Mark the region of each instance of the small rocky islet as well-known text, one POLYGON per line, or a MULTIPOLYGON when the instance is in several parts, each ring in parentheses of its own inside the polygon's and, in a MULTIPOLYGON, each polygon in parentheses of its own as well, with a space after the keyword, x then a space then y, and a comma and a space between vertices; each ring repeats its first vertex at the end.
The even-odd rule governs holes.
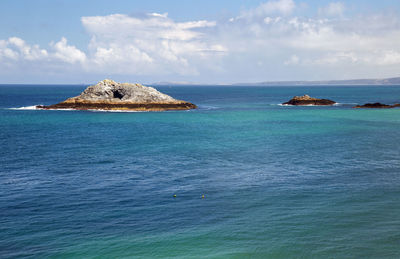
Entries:
POLYGON ((363 105, 357 105, 352 108, 373 108, 371 109, 376 108, 374 109, 380 108, 378 109, 387 108, 391 108, 400 107, 400 104, 395 104, 391 105, 383 104, 378 102, 376 103, 367 103, 363 105))
POLYGON ((284 105, 289 105, 302 106, 313 105, 319 106, 317 105, 327 106, 336 104, 336 102, 328 99, 320 99, 311 97, 308 95, 305 95, 301 96, 295 96, 290 100, 287 102, 281 104, 284 105))
MULTIPOLYGON (((328 106, 336 104, 336 102, 328 99, 320 99, 311 97, 308 95, 305 95, 301 96, 296 96, 287 102, 281 104, 284 105, 305 106, 310 106, 308 105, 317 106, 328 106)), ((400 104, 392 104, 394 105, 383 104, 378 102, 376 103, 367 103, 363 105, 357 105, 352 108, 365 108, 376 109, 393 108, 400 107, 400 104)))
POLYGON ((122 83, 118 83, 110 79, 106 79, 94 85, 88 87, 78 96, 70 98, 57 104, 46 106, 42 105, 36 106, 36 108, 48 110, 57 109, 91 110, 115 110, 138 111, 154 111, 177 110, 182 110, 197 109, 196 105, 189 102, 175 99, 168 95, 161 93, 152 87, 144 86, 140 84, 122 83))

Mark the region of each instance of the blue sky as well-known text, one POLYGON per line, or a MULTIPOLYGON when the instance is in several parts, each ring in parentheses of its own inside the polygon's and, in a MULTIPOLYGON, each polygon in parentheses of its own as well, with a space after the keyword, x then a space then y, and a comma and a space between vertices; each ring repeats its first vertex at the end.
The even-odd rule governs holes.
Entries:
POLYGON ((116 80, 147 83, 162 81, 214 83, 254 82, 276 80, 311 80, 390 77, 400 75, 400 2, 392 0, 376 1, 359 0, 347 1, 309 0, 223 1, 167 1, 89 0, 85 1, 67 0, 1 0, 0 8, 0 83, 91 83, 108 77, 116 80))

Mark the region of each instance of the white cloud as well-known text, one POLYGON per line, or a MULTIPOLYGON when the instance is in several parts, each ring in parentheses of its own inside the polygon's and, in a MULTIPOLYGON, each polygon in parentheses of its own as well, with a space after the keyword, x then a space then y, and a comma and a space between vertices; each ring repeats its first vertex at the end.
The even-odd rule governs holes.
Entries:
POLYGON ((295 65, 299 64, 300 60, 300 58, 296 55, 292 55, 289 59, 284 62, 285 65, 295 65))
POLYGON ((76 48, 76 47, 67 45, 67 41, 64 37, 58 43, 49 43, 53 51, 49 51, 41 48, 37 45, 29 45, 23 40, 17 37, 12 37, 7 40, 0 40, 0 60, 2 59, 8 61, 12 60, 22 62, 54 62, 57 60, 68 63, 84 62, 86 58, 86 54, 76 48))
POLYGON ((256 8, 244 11, 242 13, 237 19, 246 18, 246 19, 250 19, 256 17, 260 17, 268 15, 275 14, 288 15, 292 13, 295 8, 296 4, 293 0, 272 0, 274 1, 269 1, 262 3, 258 6, 256 8))
POLYGON ((332 53, 329 53, 325 54, 321 57, 311 60, 309 59, 304 62, 306 63, 318 65, 334 65, 339 64, 343 65, 344 64, 355 63, 359 61, 359 57, 354 53, 352 52, 336 52, 332 53))
POLYGON ((400 51, 387 51, 381 55, 377 58, 377 64, 382 65, 399 65, 400 63, 400 51))
POLYGON ((268 17, 268 16, 264 18, 264 23, 267 24, 273 24, 278 23, 281 19, 281 17, 277 16, 279 17, 268 17))
POLYGON ((18 58, 18 54, 17 52, 13 50, 8 47, 9 42, 5 40, 0 40, 0 61, 9 60, 17 60, 18 58))
POLYGON ((332 2, 327 5, 327 6, 323 8, 319 8, 318 12, 319 12, 320 15, 325 16, 340 16, 344 14, 345 6, 342 2, 332 2))
POLYGON ((46 50, 42 49, 37 45, 30 46, 23 40, 19 38, 15 37, 11 37, 7 40, 0 40, 0 59, 23 60, 32 61, 39 60, 47 58, 48 54, 46 50))
POLYGON ((52 54, 53 57, 62 61, 73 64, 74 63, 79 62, 83 63, 86 59, 86 54, 81 51, 74 46, 68 45, 67 43, 67 39, 63 37, 59 42, 50 44, 54 51, 52 54))
POLYGON ((133 37, 138 38, 151 38, 155 39, 159 38, 171 40, 189 40, 200 37, 202 34, 190 29, 215 26, 215 22, 203 21, 199 21, 176 23, 165 14, 161 15, 153 12, 142 17, 134 17, 122 14, 114 14, 106 16, 102 16, 82 17, 81 21, 83 25, 89 33, 94 36, 98 36, 109 39, 112 39, 116 37, 121 38, 128 39, 133 37))
POLYGON ((293 0, 280 0, 276 1, 269 1, 262 4, 256 9, 262 14, 279 13, 287 15, 291 13, 294 9, 295 8, 295 4, 293 0))
POLYGON ((156 72, 161 74, 170 73, 176 73, 180 74, 191 73, 197 73, 195 67, 190 65, 193 59, 201 59, 224 52, 225 48, 220 44, 214 44, 207 39, 206 30, 216 26, 216 22, 201 20, 202 21, 176 22, 171 19, 165 14, 152 13, 141 17, 136 17, 120 14, 115 14, 106 16, 86 17, 82 17, 82 23, 85 28, 92 38, 89 48, 93 58, 89 61, 88 69, 114 71, 118 73, 132 73, 143 74, 156 72))

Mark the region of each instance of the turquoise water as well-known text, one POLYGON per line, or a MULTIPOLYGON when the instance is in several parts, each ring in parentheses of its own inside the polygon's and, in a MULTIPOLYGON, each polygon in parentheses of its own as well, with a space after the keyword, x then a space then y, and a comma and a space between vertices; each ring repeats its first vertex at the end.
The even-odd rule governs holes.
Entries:
POLYGON ((186 111, 125 113, 66 111, 17 110, 8 109, 43 104, 53 104, 80 93, 86 86, 13 86, 1 85, 0 91, 0 258, 73 258, 116 257, 159 258, 170 257, 191 258, 400 258, 400 109, 366 110, 351 108, 354 104, 379 101, 386 103, 400 102, 400 87, 232 87, 202 86, 157 87, 163 92, 199 105, 199 110, 186 111), (333 107, 288 107, 276 105, 302 94, 332 99, 341 104, 333 107))

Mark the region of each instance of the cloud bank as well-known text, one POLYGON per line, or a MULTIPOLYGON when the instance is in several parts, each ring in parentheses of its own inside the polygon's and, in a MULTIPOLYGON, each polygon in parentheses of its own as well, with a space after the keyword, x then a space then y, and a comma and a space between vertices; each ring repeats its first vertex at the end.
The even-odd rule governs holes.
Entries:
POLYGON ((292 0, 275 0, 265 2, 251 9, 244 10, 236 16, 225 20, 211 21, 206 20, 177 22, 166 14, 152 13, 134 16, 122 14, 112 14, 104 16, 90 16, 81 18, 82 26, 91 38, 86 51, 81 50, 63 38, 51 43, 46 47, 26 43, 23 39, 12 37, 0 41, 0 74, 16 74, 30 71, 55 74, 68 72, 72 78, 96 75, 127 76, 133 78, 140 76, 150 82, 164 79, 182 79, 200 82, 250 82, 268 80, 336 79, 397 76, 400 66, 400 20, 398 15, 385 13, 346 15, 346 5, 342 2, 332 2, 315 10, 314 15, 299 15, 299 3, 292 0))
POLYGON ((108 71, 112 71, 116 73, 149 74, 156 73, 167 74, 171 73, 182 74, 190 74, 197 73, 196 66, 192 62, 204 59, 211 55, 217 55, 225 51, 224 47, 219 44, 214 44, 209 39, 208 30, 216 26, 216 22, 210 21, 194 21, 179 23, 172 20, 165 14, 152 13, 139 17, 133 17, 121 14, 115 14, 106 16, 86 17, 82 17, 82 23, 87 32, 91 35, 91 41, 89 45, 90 59, 87 64, 87 70, 108 71))

